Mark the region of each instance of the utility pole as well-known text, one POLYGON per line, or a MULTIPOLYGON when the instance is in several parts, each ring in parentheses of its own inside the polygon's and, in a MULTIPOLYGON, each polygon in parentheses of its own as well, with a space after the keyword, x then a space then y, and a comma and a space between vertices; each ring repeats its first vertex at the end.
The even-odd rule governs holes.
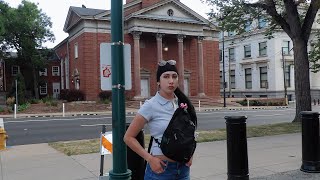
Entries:
POLYGON ((124 46, 123 37, 123 0, 111 0, 111 53, 112 83, 112 124, 113 156, 113 169, 109 173, 110 180, 131 180, 131 172, 128 168, 127 163, 127 158, 126 146, 123 139, 125 132, 125 125, 126 121, 125 112, 125 98, 124 94, 125 88, 125 83, 124 61, 123 50, 124 46))
POLYGON ((286 65, 284 57, 284 53, 283 48, 285 47, 282 47, 282 56, 283 70, 284 87, 284 96, 286 105, 288 105, 287 92, 286 77, 286 69, 285 65, 286 65))
POLYGON ((223 77, 223 99, 224 99, 223 103, 224 103, 223 107, 226 107, 226 88, 225 73, 225 57, 224 53, 225 49, 224 38, 224 26, 222 29, 222 53, 223 69, 222 75, 223 77))
POLYGON ((16 78, 15 83, 15 88, 16 100, 16 104, 18 107, 18 83, 16 78))

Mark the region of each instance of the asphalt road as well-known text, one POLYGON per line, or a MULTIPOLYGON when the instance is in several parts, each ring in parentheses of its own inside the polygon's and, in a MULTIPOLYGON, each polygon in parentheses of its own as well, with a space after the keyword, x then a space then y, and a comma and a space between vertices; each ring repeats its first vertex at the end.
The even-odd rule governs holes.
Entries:
MULTIPOLYGON (((79 117, 65 117, 43 118, 33 118, 11 119, 4 119, 5 129, 9 137, 7 144, 8 146, 28 144, 32 144, 52 142, 60 141, 75 140, 96 138, 100 137, 100 135, 102 124, 107 124, 107 131, 111 131, 112 127, 112 120, 111 116, 81 116, 79 117)), ((285 122, 290 122, 294 119, 295 109, 291 108, 286 109, 264 110, 225 111, 201 112, 198 113, 198 130, 209 130, 225 128, 225 116, 247 116, 247 126, 278 123, 285 122)), ((130 122, 134 116, 127 116, 127 122, 130 122)))

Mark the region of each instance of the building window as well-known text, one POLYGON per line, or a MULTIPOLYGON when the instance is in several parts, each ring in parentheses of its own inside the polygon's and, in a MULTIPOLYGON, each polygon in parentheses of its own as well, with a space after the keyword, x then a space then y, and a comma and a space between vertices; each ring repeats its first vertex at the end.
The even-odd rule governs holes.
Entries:
POLYGON ((267 66, 263 67, 258 68, 260 69, 260 88, 266 88, 269 86, 267 85, 268 81, 267 66))
POLYGON ((222 50, 220 50, 219 53, 219 60, 222 62, 223 61, 222 56, 222 50))
POLYGON ((245 24, 244 28, 246 32, 249 32, 251 29, 251 22, 249 21, 248 20, 245 24))
POLYGON ((266 27, 266 22, 265 18, 261 17, 259 17, 258 20, 258 28, 261 29, 265 27, 266 27))
POLYGON ((291 79, 290 75, 291 71, 291 65, 286 65, 285 68, 286 66, 285 71, 286 88, 287 87, 291 87, 291 82, 290 84, 291 79))
POLYGON ((251 56, 251 45, 245 45, 244 48, 244 58, 250 58, 251 56))
POLYGON ((170 8, 167 12, 168 16, 173 16, 174 15, 174 11, 171 9, 170 8))
POLYGON ((14 66, 11 67, 11 75, 13 76, 17 76, 20 70, 19 66, 14 65, 14 66))
POLYGON ((232 31, 228 32, 228 34, 229 38, 230 36, 234 36, 236 34, 232 31))
POLYGON ((224 85, 223 77, 223 73, 224 72, 220 71, 220 89, 223 89, 223 83, 224 85))
POLYGON ((235 89, 235 70, 230 70, 230 88, 235 89))
POLYGON ((39 89, 40 91, 40 95, 46 95, 47 93, 47 83, 44 83, 46 84, 40 85, 39 89))
POLYGON ((60 76, 60 73, 59 66, 52 66, 52 76, 60 76))
POLYGON ((235 59, 235 54, 234 50, 236 49, 233 48, 229 48, 229 59, 230 61, 234 61, 235 59))
POLYGON ((252 89, 252 79, 251 68, 246 68, 245 71, 245 88, 248 89, 252 89))
POLYGON ((44 68, 39 71, 39 76, 47 76, 47 68, 44 68))
POLYGON ((290 41, 283 41, 282 44, 282 49, 283 55, 289 55, 290 53, 290 41))
POLYGON ((76 60, 78 57, 78 43, 75 43, 74 46, 74 54, 76 60))
POLYGON ((267 54, 267 42, 263 42, 259 43, 259 56, 266 56, 267 54))

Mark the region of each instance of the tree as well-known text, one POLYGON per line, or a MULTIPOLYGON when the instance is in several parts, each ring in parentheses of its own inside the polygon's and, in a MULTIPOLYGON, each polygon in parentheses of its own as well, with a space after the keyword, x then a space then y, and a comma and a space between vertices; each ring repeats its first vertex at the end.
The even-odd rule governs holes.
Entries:
POLYGON ((6 17, 10 17, 10 21, 6 21, 4 24, 5 31, 2 42, 3 47, 6 47, 6 49, 15 49, 18 56, 16 60, 17 64, 21 67, 23 76, 26 76, 27 72, 32 74, 32 84, 30 85, 36 98, 39 98, 38 83, 38 71, 44 68, 46 56, 43 56, 43 52, 47 50, 43 47, 43 43, 49 41, 54 41, 54 36, 50 29, 52 26, 52 24, 49 17, 39 9, 37 5, 33 3, 23 0, 21 4, 16 8, 12 8, 8 11, 6 17))
POLYGON ((11 97, 15 97, 16 99, 16 91, 17 91, 18 99, 18 104, 20 104, 20 105, 25 103, 26 102, 26 98, 25 94, 26 94, 25 82, 24 78, 20 72, 16 77, 14 81, 12 83, 11 90, 9 92, 8 96, 11 97), (16 88, 16 80, 17 82, 17 89, 16 88))
POLYGON ((271 33, 280 28, 287 33, 293 42, 294 60, 295 87, 296 103, 296 115, 294 121, 301 121, 300 114, 301 111, 311 111, 311 102, 309 72, 309 64, 307 46, 312 27, 314 21, 320 5, 320 0, 261 0, 257 1, 249 0, 202 0, 217 8, 218 11, 213 10, 209 13, 210 17, 215 18, 224 17, 221 23, 227 30, 235 30, 240 34, 244 32, 245 24, 262 16, 266 17, 270 23, 270 25, 267 34, 270 38, 271 33))

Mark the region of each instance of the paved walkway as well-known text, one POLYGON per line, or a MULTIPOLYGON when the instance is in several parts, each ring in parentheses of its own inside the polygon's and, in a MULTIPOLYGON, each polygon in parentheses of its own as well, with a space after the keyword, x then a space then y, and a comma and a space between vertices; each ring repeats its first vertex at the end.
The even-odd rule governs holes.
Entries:
MULTIPOLYGON (((71 156, 67 156, 55 150, 46 144, 35 144, 33 145, 25 145, 9 147, 8 149, 0 152, 0 180, 44 180, 97 180, 100 172, 100 153, 71 156)), ((250 179, 259 180, 269 179, 271 180, 320 179, 320 173, 304 173, 299 170, 301 163, 301 134, 289 134, 287 135, 282 135, 265 137, 251 138, 248 139, 248 145, 249 167, 250 179)), ((226 180, 227 176, 226 141, 215 141, 217 142, 199 143, 195 154, 191 172, 191 180, 226 180)), ((105 167, 104 172, 108 172, 112 167, 112 155, 105 156, 105 167)))

